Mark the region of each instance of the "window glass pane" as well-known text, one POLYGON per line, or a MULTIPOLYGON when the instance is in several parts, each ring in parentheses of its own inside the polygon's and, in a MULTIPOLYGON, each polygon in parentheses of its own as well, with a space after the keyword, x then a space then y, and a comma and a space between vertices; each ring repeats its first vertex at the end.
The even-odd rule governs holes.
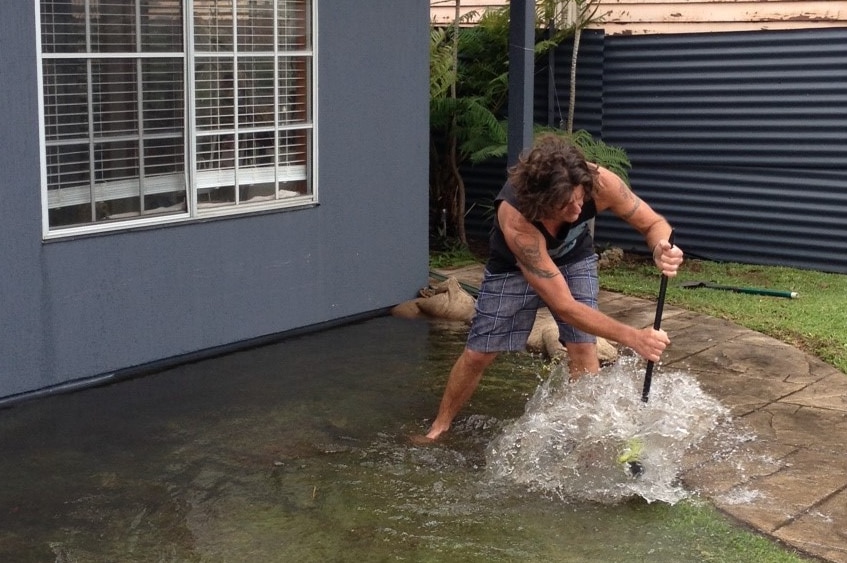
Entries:
POLYGON ((198 188, 207 187, 206 183, 218 181, 224 183, 234 183, 234 176, 231 172, 234 167, 235 142, 233 134, 211 134, 197 137, 196 159, 198 170, 198 188), (222 170, 222 174, 214 174, 208 173, 202 176, 200 172, 209 170, 222 170))
POLYGON ((290 166, 304 168, 307 162, 309 142, 309 130, 289 130, 280 132, 279 159, 280 165, 290 166))
POLYGON ((142 62, 143 128, 146 134, 171 133, 177 133, 182 134, 185 126, 184 113, 183 64, 182 60, 164 59, 147 59, 142 62))
POLYGON ((135 218, 141 216, 140 199, 135 195, 129 197, 109 200, 98 204, 96 211, 96 219, 99 221, 111 221, 135 218))
POLYGON ((184 169, 185 163, 185 143, 181 135, 177 137, 149 139, 145 141, 143 150, 144 174, 143 190, 145 195, 144 208, 144 213, 186 211, 186 199, 185 192, 186 186, 184 169))
POLYGON ((89 0, 89 14, 91 29, 91 52, 136 52, 136 32, 136 2, 124 0, 89 0))
POLYGON ((91 158, 89 145, 85 143, 48 146, 46 150, 48 195, 48 208, 51 218, 51 225, 66 225, 91 221, 90 195, 91 187, 90 162, 91 158), (60 211, 66 208, 75 208, 65 214, 60 211))
MULTIPOLYGON (((225 207, 233 207, 235 204, 235 194, 234 179, 221 185, 197 190, 197 206, 201 209, 211 209, 225 207)), ((229 177, 234 178, 231 170, 229 177)))
POLYGON ((257 132, 241 134, 239 136, 238 150, 239 158, 238 164, 240 172, 249 168, 267 168, 270 175, 270 180, 273 181, 274 149, 275 140, 273 131, 257 132))
POLYGON ((215 168, 233 168, 234 164, 235 150, 235 137, 231 134, 219 134, 217 135, 202 135, 197 137, 197 167, 203 170, 215 168))
POLYGON ((102 218, 112 213, 127 211, 131 209, 137 209, 137 206, 128 207, 126 200, 133 197, 137 200, 140 193, 140 175, 138 145, 138 141, 114 141, 95 144, 94 162, 95 166, 95 202, 98 206, 99 210, 98 218, 102 218), (119 199, 121 204, 117 209, 113 207, 119 199))
POLYGON ((183 0, 141 0, 141 10, 143 15, 141 40, 143 52, 179 52, 183 50, 183 43, 182 39, 183 31, 183 0))
POLYGON ((138 108, 137 73, 139 61, 131 59, 102 59, 93 61, 91 83, 93 100, 93 130, 96 135, 125 134, 138 134, 138 108))
POLYGON ((285 0, 280 2, 279 14, 279 44, 281 50, 291 51, 311 49, 311 31, 310 0, 285 0))
POLYGON ((182 51, 182 0, 52 0, 41 0, 41 13, 42 51, 46 53, 97 52, 136 52, 138 16, 140 14, 143 31, 142 48, 146 51, 182 51), (91 37, 86 38, 86 25, 90 21, 91 37))
POLYGON ((184 193, 178 194, 165 195, 157 194, 147 196, 143 199, 145 208, 141 215, 158 215, 180 213, 186 212, 186 205, 184 193))
POLYGON ((307 48, 310 44, 308 29, 311 24, 307 2, 278 0, 278 15, 273 14, 274 3, 270 0, 235 0, 238 52, 228 52, 219 47, 215 56, 197 56, 195 65, 197 146, 197 170, 198 206, 240 205, 301 195, 309 193, 308 165, 311 139, 311 98, 312 58, 307 48), (277 45, 264 46, 277 33, 277 45))
MULTIPOLYGON (((181 137, 148 139, 144 144, 144 175, 146 181, 158 177, 170 177, 178 176, 180 184, 184 175, 184 141, 181 137)), ((145 192, 151 192, 151 189, 146 189, 145 192)))
POLYGON ((221 51, 230 53, 233 49, 233 0, 194 0, 194 44, 196 52, 214 52, 221 51))
POLYGON ((195 76, 196 104, 196 125, 201 129, 232 128, 234 122, 233 69, 234 63, 232 59, 215 59, 198 57, 195 76))
POLYGON ((303 57, 280 57, 279 68, 279 106, 280 124, 301 124, 310 122, 312 118, 311 114, 310 69, 310 59, 303 57))
POLYGON ((48 60, 43 63, 43 84, 45 135, 48 142, 61 139, 86 137, 88 133, 88 122, 87 65, 85 60, 69 59, 67 60, 48 60))
POLYGON ((94 156, 95 162, 95 178, 97 182, 133 179, 139 177, 139 168, 138 141, 121 141, 103 142, 95 144, 95 152, 94 156))
POLYGON ((256 58, 239 58, 238 87, 239 94, 238 103, 238 118, 240 127, 272 127, 274 123, 274 62, 273 57, 256 58))
POLYGON ((296 157, 291 159, 293 165, 277 167, 273 166, 274 157, 272 137, 260 133, 243 135, 239 137, 237 180, 239 197, 238 204, 254 204, 307 194, 305 161, 302 165, 295 164, 296 157))
POLYGON ((86 203, 84 204, 70 204, 57 208, 48 209, 48 218, 50 226, 55 228, 80 226, 91 222, 92 215, 90 205, 86 203))
POLYGON ((257 51, 274 52, 274 11, 273 0, 237 0, 237 23, 238 51, 257 51))
POLYGON ((293 197, 301 195, 305 195, 309 193, 307 181, 304 179, 302 180, 293 180, 284 182, 280 182, 279 196, 280 198, 293 197))
POLYGON ((43 53, 78 53, 86 51, 86 28, 85 5, 81 2, 69 0, 42 0, 40 13, 41 23, 41 47, 43 53))

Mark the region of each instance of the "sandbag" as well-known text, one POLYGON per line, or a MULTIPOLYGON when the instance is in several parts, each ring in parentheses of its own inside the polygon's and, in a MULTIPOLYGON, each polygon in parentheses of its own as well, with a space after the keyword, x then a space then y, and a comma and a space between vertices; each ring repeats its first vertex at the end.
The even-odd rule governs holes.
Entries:
MULTIPOLYGON (((527 350, 540 353, 553 360, 561 362, 567 355, 566 348, 559 340, 559 334, 558 327, 549 309, 543 307, 538 310, 535 322, 527 343, 527 350)), ((618 358, 617 348, 605 339, 597 337, 597 353, 601 365, 612 363, 618 358)))
POLYGON ((405 318, 425 317, 464 322, 470 324, 474 314, 475 299, 463 289, 457 279, 450 277, 443 281, 429 286, 420 291, 421 297, 397 305, 390 311, 393 315, 405 318))
MULTIPOLYGON (((393 315, 404 318, 427 318, 462 322, 470 325, 475 311, 475 298, 463 289, 457 278, 450 277, 420 290, 420 297, 399 304, 390 311, 393 315)), ((566 348, 559 341, 558 327, 548 308, 543 307, 538 310, 535 322, 527 343, 527 350, 534 352, 541 353, 552 360, 561 361, 567 356, 566 348)), ((601 364, 613 363, 617 358, 618 354, 617 348, 605 339, 598 337, 597 342, 598 357, 601 364)))

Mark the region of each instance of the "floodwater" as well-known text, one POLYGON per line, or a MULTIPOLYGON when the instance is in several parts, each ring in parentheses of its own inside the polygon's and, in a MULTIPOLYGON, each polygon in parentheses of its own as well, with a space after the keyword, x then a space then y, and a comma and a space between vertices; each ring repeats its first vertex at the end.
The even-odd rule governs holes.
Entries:
POLYGON ((664 415, 678 407, 659 374, 654 379, 655 409, 642 406, 633 361, 624 360, 607 375, 630 383, 621 385, 568 384, 528 353, 500 357, 445 442, 429 447, 412 446, 407 436, 425 431, 437 406, 448 370, 464 342, 465 330, 445 325, 383 317, 183 366, 108 386, 33 401, 0 411, 0 562, 347 562, 393 561, 444 562, 660 562, 701 561, 705 554, 722 554, 720 561, 748 560, 689 523, 694 497, 675 482, 673 468, 685 447, 692 447, 726 416, 721 406, 678 377, 673 389, 683 389, 686 416, 667 421, 664 415), (626 473, 617 459, 633 438, 643 449, 644 473, 636 479, 626 473))

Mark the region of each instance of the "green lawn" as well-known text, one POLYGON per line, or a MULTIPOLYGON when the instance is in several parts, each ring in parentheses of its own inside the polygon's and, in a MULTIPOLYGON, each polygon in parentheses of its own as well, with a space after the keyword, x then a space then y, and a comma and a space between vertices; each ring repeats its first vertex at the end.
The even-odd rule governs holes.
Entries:
MULTIPOLYGON (((687 258, 678 276, 668 281, 666 297, 667 304, 725 319, 789 343, 821 359, 847 373, 847 275, 780 267, 711 262, 687 258), (797 292, 800 297, 793 299, 749 294, 706 288, 686 289, 681 287, 682 282, 705 281, 733 287, 749 287, 797 292)), ((647 257, 628 255, 620 263, 600 270, 601 287, 607 290, 650 299, 657 298, 661 278, 647 257)))

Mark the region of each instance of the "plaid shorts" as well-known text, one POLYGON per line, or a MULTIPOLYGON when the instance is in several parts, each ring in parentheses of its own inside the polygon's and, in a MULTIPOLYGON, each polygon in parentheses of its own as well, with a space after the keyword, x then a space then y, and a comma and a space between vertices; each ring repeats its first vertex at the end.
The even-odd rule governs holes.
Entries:
MULTIPOLYGON (((476 311, 467 340, 467 348, 480 352, 520 351, 525 350, 527 341, 536 317, 537 310, 542 304, 541 300, 520 272, 493 274, 486 270, 476 304, 476 311)), ((578 301, 596 309, 599 290, 597 271, 597 256, 593 254, 579 262, 559 267, 574 298, 578 301)), ((596 343, 596 336, 582 331, 556 318, 559 331, 559 340, 564 343, 596 343)))

